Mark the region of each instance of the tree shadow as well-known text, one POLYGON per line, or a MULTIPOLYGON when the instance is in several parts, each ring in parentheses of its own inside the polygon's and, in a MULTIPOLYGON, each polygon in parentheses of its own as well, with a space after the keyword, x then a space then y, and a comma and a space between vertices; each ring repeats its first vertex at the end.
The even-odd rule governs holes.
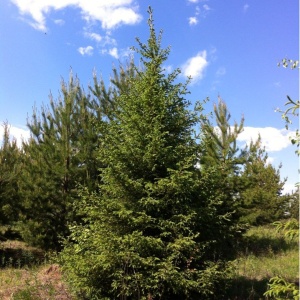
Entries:
POLYGON ((21 268, 25 266, 29 267, 34 265, 38 265, 42 264, 45 260, 45 252, 41 250, 33 248, 28 248, 28 249, 20 247, 18 248, 14 247, 10 247, 0 246, 0 268, 4 268, 8 267, 15 268, 21 268))
POLYGON ((289 250, 295 249, 295 247, 299 247, 295 241, 287 242, 284 237, 270 237, 252 236, 248 236, 243 238, 242 242, 240 243, 239 248, 240 252, 246 254, 252 254, 256 256, 260 256, 268 254, 275 254, 289 250))
POLYGON ((224 299, 236 300, 253 300, 266 299, 263 295, 267 290, 268 289, 268 285, 269 278, 264 278, 260 280, 254 279, 250 279, 246 277, 242 276, 229 280, 226 284, 226 292, 224 296, 224 299))

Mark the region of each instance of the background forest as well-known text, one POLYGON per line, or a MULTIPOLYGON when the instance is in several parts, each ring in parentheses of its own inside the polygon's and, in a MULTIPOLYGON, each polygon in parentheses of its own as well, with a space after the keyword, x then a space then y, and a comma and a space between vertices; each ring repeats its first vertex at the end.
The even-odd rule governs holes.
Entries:
MULTIPOLYGON (((243 130, 244 118, 233 123, 228 107, 220 97, 211 112, 204 111, 203 106, 209 99, 192 106, 186 99, 189 81, 183 83, 178 80, 179 68, 169 74, 163 69, 170 50, 161 48, 162 34, 155 31, 151 8, 149 11, 149 39, 145 44, 138 39, 135 51, 140 61, 129 60, 127 64, 114 69, 109 87, 95 75, 93 84, 85 90, 77 77, 71 73, 68 82, 61 82, 61 96, 57 99, 50 98, 50 104, 35 109, 28 121, 31 137, 18 148, 16 141, 9 138, 9 125, 5 122, 3 142, 0 151, 0 202, 1 240, 17 239, 41 250, 51 252, 51 257, 59 264, 74 299, 259 299, 267 289, 267 281, 272 275, 264 277, 264 292, 235 298, 236 276, 236 265, 241 253, 248 252, 254 255, 266 251, 273 254, 283 248, 287 251, 298 247, 282 237, 268 237, 266 231, 261 237, 277 243, 265 244, 252 233, 263 227, 271 229, 273 221, 283 221, 278 226, 299 217, 298 194, 288 195, 282 193, 284 182, 280 178, 280 171, 267 162, 268 155, 263 147, 259 136, 248 145, 240 147, 236 139, 243 130)), ((287 297, 296 297, 296 287, 293 282, 292 289, 284 291, 287 297)), ((1 256, 8 260, 7 249, 2 248, 1 256)), ((297 280, 289 275, 282 280, 297 280)))

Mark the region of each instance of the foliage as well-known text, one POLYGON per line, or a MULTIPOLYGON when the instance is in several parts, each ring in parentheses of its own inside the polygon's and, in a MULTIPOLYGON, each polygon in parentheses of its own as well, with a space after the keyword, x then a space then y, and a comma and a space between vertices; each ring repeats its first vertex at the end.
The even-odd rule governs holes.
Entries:
MULTIPOLYGON (((294 283, 292 283, 280 276, 275 276, 270 279, 268 286, 268 290, 263 294, 266 296, 272 296, 278 299, 291 299, 298 300, 300 295, 299 292, 299 287, 294 283)), ((291 219, 285 223, 281 222, 275 222, 276 230, 279 231, 283 231, 285 235, 290 241, 296 238, 299 238, 299 221, 295 219, 291 219)))
MULTIPOLYGON (((276 109, 276 111, 282 113, 282 119, 284 119, 286 129, 289 129, 290 124, 292 124, 292 117, 298 117, 299 115, 300 100, 292 100, 291 97, 287 96, 288 100, 285 104, 287 108, 286 110, 276 109)), ((293 60, 285 58, 281 61, 283 62, 278 63, 278 66, 282 66, 286 68, 289 66, 293 69, 299 69, 299 60, 293 60)), ((292 144, 297 146, 299 149, 300 141, 300 137, 299 130, 297 129, 294 137, 291 138, 291 140, 292 144)), ((299 157, 300 153, 300 150, 297 150, 296 153, 299 157)))
POLYGON ((0 224, 10 224, 17 219, 18 215, 18 209, 20 205, 20 199, 18 179, 21 169, 21 152, 17 145, 16 139, 10 140, 9 124, 5 123, 3 125, 4 131, 2 144, 0 150, 0 224))
POLYGON ((244 162, 243 157, 243 152, 241 152, 237 145, 237 137, 243 130, 244 122, 244 118, 241 119, 240 124, 235 122, 233 126, 229 123, 231 116, 225 103, 220 97, 217 105, 214 105, 214 114, 216 125, 215 127, 208 118, 202 118, 201 126, 202 136, 203 152, 201 158, 201 162, 205 165, 216 164, 220 164, 225 171, 230 169, 234 172, 239 172, 238 166, 244 162))
POLYGON ((287 209, 286 207, 287 213, 288 213, 290 218, 293 218, 299 220, 299 184, 290 196, 289 194, 289 200, 287 204, 287 209))
POLYGON ((28 124, 31 134, 31 138, 28 142, 23 143, 24 159, 20 183, 23 200, 23 205, 20 225, 22 237, 30 244, 47 248, 59 248, 59 237, 68 235, 67 223, 75 219, 70 206, 77 198, 77 184, 83 184, 92 190, 96 188, 98 180, 98 165, 95 155, 99 133, 95 124, 101 122, 96 116, 92 106, 90 95, 86 95, 80 87, 78 80, 73 78, 71 73, 68 85, 62 81, 61 88, 62 96, 56 104, 51 96, 50 109, 43 107, 39 116, 35 109, 32 119, 28 124))
POLYGON ((260 137, 255 143, 252 142, 249 147, 248 157, 244 166, 244 168, 240 176, 243 186, 240 192, 240 206, 236 208, 240 217, 240 221, 252 225, 258 225, 270 223, 276 220, 283 218, 287 203, 290 197, 286 195, 282 195, 282 192, 285 181, 281 181, 280 176, 280 168, 276 170, 271 164, 267 162, 268 156, 264 149, 260 145, 260 137))
POLYGON ((265 292, 264 295, 265 296, 275 297, 275 299, 290 299, 299 300, 299 289, 296 285, 296 284, 288 282, 284 279, 281 277, 278 276, 271 278, 268 285, 269 287, 268 291, 265 292))
POLYGON ((224 195, 223 201, 225 208, 235 210, 233 217, 238 218, 241 224, 246 224, 257 225, 274 221, 282 217, 285 203, 288 198, 281 195, 284 183, 280 179, 279 169, 277 170, 271 165, 267 163, 268 156, 261 144, 260 137, 249 145, 241 149, 238 146, 238 136, 242 133, 244 124, 244 117, 239 123, 230 124, 230 120, 231 116, 225 103, 219 98, 218 105, 214 105, 213 123, 207 118, 203 118, 201 123, 202 137, 202 154, 200 159, 202 171, 217 167, 219 179, 216 187, 218 195, 224 195))
MULTIPOLYGON (((293 297, 293 299, 299 299, 300 294, 299 291, 299 287, 294 284, 287 281, 281 277, 276 276, 270 279, 269 284, 269 289, 265 292, 264 296, 273 296, 277 299, 285 299, 293 297)), ((278 231, 284 231, 286 236, 290 239, 299 238, 299 220, 292 219, 285 223, 279 222, 274 223, 278 231)), ((288 106, 287 111, 283 112, 282 117, 286 123, 286 129, 288 129, 290 124, 292 123, 288 114, 290 114, 293 116, 298 116, 299 114, 300 100, 294 101, 288 96, 288 102, 284 105, 288 106)), ((282 64, 285 68, 290 65, 292 69, 298 68, 299 61, 297 60, 282 59, 282 64)), ((292 144, 296 144, 297 147, 299 147, 300 141, 299 131, 297 128, 295 137, 291 139, 292 144)), ((299 198, 299 183, 297 183, 298 189, 296 193, 299 198)), ((299 157, 300 153, 298 149, 296 153, 299 157)), ((299 208, 299 201, 298 203, 298 210, 299 208)), ((299 216, 299 210, 298 213, 299 216)))
MULTIPOLYGON (((9 126, 5 124, 3 144, 0 150, 0 220, 7 225, 18 220, 23 240, 46 249, 63 250, 59 258, 68 279, 78 296, 84 299, 217 299, 225 298, 225 289, 232 276, 232 264, 227 261, 236 257, 245 224, 259 225, 282 217, 288 198, 281 195, 284 182, 280 181, 279 171, 267 163, 268 156, 261 146, 260 138, 241 150, 238 145, 238 136, 243 130, 244 118, 238 123, 231 124, 231 116, 225 103, 221 100, 214 106, 213 121, 202 115, 202 103, 198 103, 194 111, 189 111, 190 103, 186 100, 188 83, 178 83, 179 69, 168 75, 162 70, 170 51, 161 47, 161 32, 157 37, 150 8, 150 36, 146 45, 137 39, 139 47, 135 49, 141 58, 141 68, 137 68, 131 60, 126 67, 114 68, 110 87, 106 88, 103 81, 94 74, 94 83, 86 93, 71 73, 69 83, 61 82, 61 95, 57 101, 50 97, 49 107, 43 106, 40 113, 35 109, 28 125, 32 137, 19 150, 15 140, 9 140, 9 126), (200 135, 196 135, 196 126, 200 126, 200 135)), ((287 110, 282 114, 289 127, 291 116, 298 114, 299 102, 288 97, 287 110)), ((292 287, 282 279, 271 280, 268 293, 274 295, 292 287)), ((38 289, 29 287, 20 291, 16 297, 32 297, 39 293, 38 289)), ((282 245, 277 240, 267 250, 273 255, 282 245)), ((258 244, 256 239, 247 238, 248 251, 258 244)), ((299 64, 285 59, 281 64, 295 68, 299 64)), ((284 227, 290 236, 297 234, 297 228, 284 227)), ((3 265, 13 262, 13 257, 8 258, 4 250, 3 265)), ((292 142, 299 145, 299 133, 292 142)), ((260 243, 270 243, 265 236, 260 243)), ((277 223, 278 228, 289 225, 277 223)), ((259 243, 259 251, 265 251, 259 243)))
POLYGON ((146 45, 138 40, 139 48, 135 50, 141 55, 142 69, 136 69, 136 76, 129 78, 130 88, 116 98, 114 114, 99 148, 99 159, 106 167, 102 169, 102 184, 99 193, 81 192, 81 200, 77 207, 84 216, 84 223, 76 223, 71 228, 71 234, 60 257, 66 275, 75 290, 89 299, 191 299, 202 297, 208 299, 213 297, 215 283, 224 277, 225 263, 214 256, 214 244, 218 244, 218 238, 223 232, 227 236, 231 223, 229 214, 217 209, 222 199, 215 198, 215 193, 209 194, 214 174, 207 172, 202 176, 197 166, 197 155, 199 147, 193 137, 193 129, 198 117, 187 109, 189 104, 184 98, 187 92, 186 84, 174 83, 179 71, 177 70, 168 75, 164 74, 162 66, 169 53, 169 49, 161 49, 161 33, 157 38, 150 9, 149 25, 150 29, 150 36, 146 45))
POLYGON ((100 168, 104 167, 97 158, 97 149, 102 138, 105 133, 107 124, 113 116, 114 104, 114 99, 121 91, 125 91, 128 85, 127 78, 133 71, 131 63, 126 70, 121 67, 119 72, 114 67, 112 80, 114 86, 107 89, 104 84, 103 80, 98 81, 96 74, 94 74, 94 86, 90 86, 88 95, 81 87, 79 80, 70 73, 69 83, 62 81, 61 86, 61 95, 57 102, 50 95, 50 107, 42 107, 40 114, 35 108, 32 116, 32 120, 27 123, 31 133, 31 139, 23 144, 24 160, 20 182, 22 198, 22 206, 19 226, 23 239, 32 245, 39 246, 47 249, 52 248, 61 249, 61 239, 69 234, 68 223, 83 217, 75 214, 72 207, 74 202, 79 201, 77 186, 84 186, 90 191, 98 190, 101 179, 100 168))
MULTIPOLYGON (((213 122, 210 121, 207 117, 201 118, 201 127, 200 160, 201 170, 203 174, 213 172, 214 182, 209 183, 213 188, 214 197, 218 199, 222 203, 217 209, 227 213, 230 218, 238 219, 238 215, 236 213, 236 206, 239 206, 239 195, 242 187, 240 177, 242 167, 246 160, 245 152, 238 147, 237 142, 238 135, 243 131, 244 122, 244 118, 242 118, 239 124, 235 122, 232 126, 230 123, 231 116, 225 103, 220 97, 219 99, 218 105, 214 105, 213 122)), ((219 236, 220 240, 222 240, 222 236, 219 236)))
POLYGON ((282 61, 278 63, 278 66, 284 66, 282 67, 286 68, 290 67, 291 69, 295 69, 299 68, 299 60, 294 60, 286 58, 285 58, 283 59, 282 60, 282 61))
POLYGON ((288 239, 292 240, 298 237, 299 235, 299 224, 298 220, 294 219, 291 219, 286 222, 274 222, 274 224, 276 227, 277 231, 283 231, 285 235, 288 239))

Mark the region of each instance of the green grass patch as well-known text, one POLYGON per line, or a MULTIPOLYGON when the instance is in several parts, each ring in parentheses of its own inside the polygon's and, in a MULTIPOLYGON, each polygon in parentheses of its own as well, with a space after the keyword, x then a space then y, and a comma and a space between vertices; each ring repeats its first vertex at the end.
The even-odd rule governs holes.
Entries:
POLYGON ((228 295, 228 299, 267 299, 262 295, 267 291, 269 279, 276 276, 279 276, 290 282, 298 284, 299 280, 299 250, 298 241, 291 241, 281 232, 277 232, 275 226, 269 225, 267 226, 253 227, 245 233, 243 242, 241 243, 238 257, 233 263, 233 275, 228 295))
POLYGON ((252 279, 258 280, 277 276, 281 276, 287 280, 293 282, 298 281, 299 261, 299 255, 298 250, 290 250, 281 253, 263 256, 248 255, 239 257, 235 262, 236 268, 236 272, 238 276, 243 276, 252 279))

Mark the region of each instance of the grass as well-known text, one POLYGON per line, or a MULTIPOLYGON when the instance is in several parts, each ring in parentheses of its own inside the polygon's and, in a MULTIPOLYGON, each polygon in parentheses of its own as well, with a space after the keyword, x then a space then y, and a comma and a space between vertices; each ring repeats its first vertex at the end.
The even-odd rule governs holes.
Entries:
POLYGON ((63 282, 59 266, 55 264, 51 264, 46 258, 47 257, 44 252, 37 248, 29 247, 24 243, 19 241, 6 241, 4 242, 0 242, 0 299, 5 300, 41 300, 46 299, 53 300, 57 299, 62 300, 71 300, 72 297, 67 288, 66 284, 63 282))
POLYGON ((46 254, 44 252, 37 248, 27 246, 26 244, 20 241, 14 240, 7 240, 0 243, 0 267, 2 268, 7 266, 11 267, 15 267, 19 268, 23 266, 27 266, 36 265, 40 264, 44 262, 46 258, 46 254))
MULTIPOLYGON (((281 276, 289 282, 298 283, 299 277, 299 247, 297 241, 291 241, 286 238, 283 233, 278 233, 273 225, 253 227, 244 235, 244 239, 239 248, 239 254, 235 261, 232 262, 232 278, 228 280, 226 294, 223 299, 245 300, 268 299, 262 295, 267 291, 269 279, 275 276, 281 276)), ((57 264, 53 264, 47 259, 47 255, 39 249, 32 247, 28 247, 24 242, 8 240, 0 242, 0 299, 5 300, 41 300, 45 299, 54 300, 74 300, 65 283, 62 278, 60 268, 57 264)))
POLYGON ((236 260, 237 272, 238 276, 244 276, 253 279, 260 280, 265 278, 269 278, 277 276, 283 276, 286 280, 291 282, 298 281, 298 264, 299 266, 298 257, 298 251, 293 251, 287 251, 281 254, 273 255, 268 255, 264 257, 259 257, 252 255, 241 257, 236 260))
POLYGON ((1 270, 0 281, 0 299, 6 300, 10 299, 19 300, 36 300, 49 299, 53 300, 57 299, 62 300, 71 300, 72 297, 62 280, 60 271, 58 265, 44 265, 37 267, 28 269, 22 268, 23 269, 6 268, 1 270))
POLYGON ((263 295, 268 287, 269 279, 276 276, 280 276, 290 282, 298 284, 299 280, 299 247, 297 241, 291 241, 286 238, 283 233, 277 232, 274 226, 270 225, 251 228, 244 236, 244 241, 240 248, 240 252, 237 258, 233 263, 234 271, 231 287, 228 299, 266 299, 263 295))

